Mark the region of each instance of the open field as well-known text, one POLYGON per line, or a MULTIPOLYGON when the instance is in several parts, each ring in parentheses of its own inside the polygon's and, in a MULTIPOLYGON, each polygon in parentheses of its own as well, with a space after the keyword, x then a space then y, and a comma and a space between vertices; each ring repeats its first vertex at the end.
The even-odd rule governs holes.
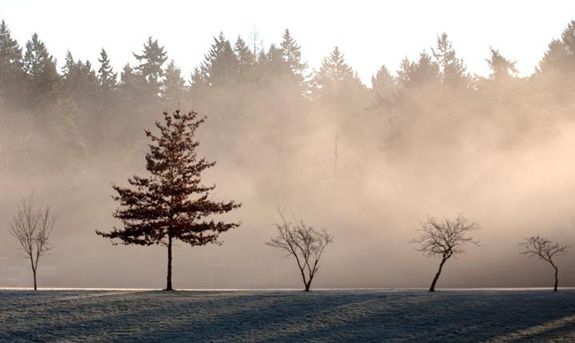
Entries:
POLYGON ((575 342, 575 290, 567 289, 554 294, 548 290, 447 290, 432 294, 419 290, 323 290, 306 293, 298 291, 183 291, 173 292, 113 290, 45 290, 37 292, 22 290, 0 290, 0 342, 446 342, 575 342))

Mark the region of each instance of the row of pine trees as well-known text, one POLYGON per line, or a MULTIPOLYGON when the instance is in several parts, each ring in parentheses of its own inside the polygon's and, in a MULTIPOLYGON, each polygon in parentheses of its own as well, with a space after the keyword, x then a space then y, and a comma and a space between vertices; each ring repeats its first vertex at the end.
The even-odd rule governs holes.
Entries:
POLYGON ((325 58, 318 70, 311 70, 301 56, 301 47, 287 29, 279 45, 273 44, 266 48, 248 45, 240 36, 233 43, 222 34, 216 36, 203 62, 189 75, 184 75, 160 42, 150 37, 122 70, 114 70, 110 57, 103 48, 97 62, 77 60, 70 51, 60 67, 37 33, 22 47, 14 38, 3 20, 0 29, 0 171, 25 172, 37 167, 70 173, 83 172, 83 161, 95 156, 117 156, 122 150, 128 156, 143 146, 143 130, 159 118, 163 110, 193 109, 209 118, 203 133, 203 147, 215 161, 226 155, 239 168, 249 168, 272 161, 281 168, 287 168, 289 155, 303 145, 313 146, 308 155, 314 156, 321 172, 367 168, 374 153, 389 161, 433 158, 435 152, 445 155, 510 149, 558 135, 563 124, 575 119, 575 20, 569 23, 559 38, 552 41, 533 74, 519 77, 514 62, 495 49, 485 52, 491 72, 487 77, 473 75, 457 54, 446 34, 438 35, 435 46, 422 52, 416 60, 403 59, 400 69, 393 74, 383 65, 372 78, 369 87, 363 83, 337 47, 325 58), (349 158, 338 166, 337 156, 347 149, 349 158))

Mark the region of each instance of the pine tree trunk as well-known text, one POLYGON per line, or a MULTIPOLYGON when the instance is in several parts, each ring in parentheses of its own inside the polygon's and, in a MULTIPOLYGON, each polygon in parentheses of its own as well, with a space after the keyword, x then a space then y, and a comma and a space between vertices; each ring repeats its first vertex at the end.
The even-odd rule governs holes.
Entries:
POLYGON ((172 238, 171 234, 169 234, 168 243, 168 260, 167 281, 167 285, 165 290, 167 291, 171 291, 173 290, 172 285, 172 238))
POLYGON ((435 292, 435 287, 441 273, 442 269, 443 266, 447 259, 443 258, 441 262, 438 270, 434 278, 430 287, 429 292, 435 292))

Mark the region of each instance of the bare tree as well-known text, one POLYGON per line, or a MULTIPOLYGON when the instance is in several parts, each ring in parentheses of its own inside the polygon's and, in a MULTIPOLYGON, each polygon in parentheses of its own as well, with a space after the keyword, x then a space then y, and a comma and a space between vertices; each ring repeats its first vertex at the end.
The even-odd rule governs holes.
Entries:
POLYGON ((17 212, 11 219, 9 231, 18 241, 22 249, 25 253, 24 257, 30 261, 33 276, 34 286, 34 290, 37 290, 37 271, 40 258, 49 252, 53 248, 49 244, 49 238, 56 221, 56 215, 52 214, 49 206, 44 207, 40 206, 37 210, 34 207, 33 191, 29 196, 23 199, 20 203, 17 212))
POLYGON ((266 243, 267 245, 285 250, 290 255, 294 257, 297 263, 305 287, 305 291, 309 291, 313 280, 319 269, 319 262, 326 246, 333 242, 333 237, 327 233, 326 229, 319 231, 312 227, 307 225, 301 221, 293 223, 287 221, 282 213, 280 212, 282 224, 274 224, 278 231, 278 236, 266 243))
POLYGON ((459 215, 455 220, 445 218, 439 221, 437 218, 429 216, 421 224, 419 231, 419 237, 411 242, 418 245, 417 250, 430 257, 441 256, 441 261, 438 270, 428 291, 434 293, 436 284, 440 276, 443 267, 447 260, 453 256, 464 253, 463 246, 465 243, 480 244, 467 234, 480 228, 477 223, 468 221, 465 217, 459 215))
POLYGON ((553 261, 553 257, 563 255, 570 250, 570 245, 560 245, 549 240, 549 239, 536 235, 524 239, 520 244, 524 249, 521 253, 530 256, 537 256, 538 258, 548 262, 554 268, 555 274, 554 292, 557 292, 558 288, 558 268, 553 261))

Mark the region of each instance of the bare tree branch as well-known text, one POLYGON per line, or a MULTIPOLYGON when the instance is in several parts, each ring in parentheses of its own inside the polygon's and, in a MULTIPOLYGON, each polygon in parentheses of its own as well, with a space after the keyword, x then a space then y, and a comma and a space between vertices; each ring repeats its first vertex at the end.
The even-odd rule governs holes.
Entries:
POLYGON ((540 259, 546 261, 554 268, 555 274, 554 292, 556 292, 558 288, 558 268, 553 260, 554 257, 563 255, 567 253, 571 247, 570 245, 561 245, 538 235, 524 238, 524 239, 519 245, 524 248, 521 254, 528 255, 529 257, 536 256, 540 259))
POLYGON ((327 233, 326 229, 319 231, 301 221, 294 220, 293 223, 286 220, 282 212, 279 212, 282 222, 281 224, 274 224, 278 232, 278 236, 270 239, 266 244, 273 247, 283 250, 295 258, 305 287, 305 291, 309 291, 312 282, 319 269, 319 262, 323 254, 325 247, 333 242, 333 237, 327 233))
POLYGON ((44 207, 40 206, 37 210, 34 207, 33 191, 29 196, 23 199, 20 203, 17 211, 11 219, 9 230, 10 234, 16 238, 25 254, 25 258, 30 261, 34 282, 34 290, 37 290, 37 271, 40 258, 48 253, 54 247, 49 244, 50 235, 54 228, 57 216, 52 213, 49 206, 44 207))
POLYGON ((440 256, 441 258, 439 269, 433 280, 429 292, 435 291, 435 286, 442 270, 442 268, 446 261, 453 256, 464 253, 463 245, 470 243, 479 246, 479 242, 467 234, 481 228, 477 223, 468 221, 461 213, 456 219, 452 219, 444 218, 440 220, 435 217, 427 216, 426 220, 420 223, 422 228, 418 229, 419 236, 410 243, 417 244, 416 250, 429 257, 440 256))

